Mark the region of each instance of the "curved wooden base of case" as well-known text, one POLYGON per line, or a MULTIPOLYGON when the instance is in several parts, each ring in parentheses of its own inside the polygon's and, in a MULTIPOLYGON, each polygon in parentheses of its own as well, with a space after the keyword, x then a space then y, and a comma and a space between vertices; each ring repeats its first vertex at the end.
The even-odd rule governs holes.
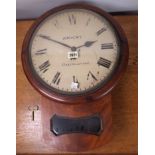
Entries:
POLYGON ((108 142, 110 140, 112 131, 112 125, 111 104, 111 95, 107 95, 109 96, 105 96, 101 99, 100 100, 88 103, 83 103, 75 105, 68 105, 60 103, 56 103, 55 101, 52 101, 44 97, 42 97, 41 109, 42 113, 43 140, 45 144, 61 151, 77 152, 81 151, 85 151, 97 148, 102 146, 108 142), (99 114, 101 117, 104 125, 103 126, 103 130, 99 136, 89 134, 81 133, 76 133, 66 134, 58 136, 55 136, 50 130, 50 118, 55 114, 63 116, 78 118, 77 117, 89 116, 95 114, 99 114))

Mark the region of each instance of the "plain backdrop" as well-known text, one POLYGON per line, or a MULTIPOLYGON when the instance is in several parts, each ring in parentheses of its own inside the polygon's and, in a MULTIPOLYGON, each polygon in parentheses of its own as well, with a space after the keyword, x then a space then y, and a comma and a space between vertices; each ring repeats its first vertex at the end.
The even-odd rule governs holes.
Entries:
POLYGON ((130 11, 137 11, 138 9, 138 0, 16 0, 16 13, 17 19, 30 19, 35 18, 39 16, 48 10, 49 10, 57 6, 59 6, 65 4, 77 2, 88 2, 103 9, 108 12, 113 12, 130 11))

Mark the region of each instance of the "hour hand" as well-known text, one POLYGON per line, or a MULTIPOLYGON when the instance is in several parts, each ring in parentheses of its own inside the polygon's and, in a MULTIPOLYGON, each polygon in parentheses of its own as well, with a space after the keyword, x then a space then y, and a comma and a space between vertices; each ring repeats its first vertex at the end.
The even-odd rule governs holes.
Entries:
POLYGON ((89 47, 93 45, 97 40, 95 41, 87 41, 82 45, 75 48, 88 47, 89 47))
POLYGON ((48 36, 40 34, 39 37, 44 38, 42 39, 47 39, 48 40, 59 44, 63 46, 67 47, 71 49, 72 47, 66 44, 59 41, 53 39, 48 36))

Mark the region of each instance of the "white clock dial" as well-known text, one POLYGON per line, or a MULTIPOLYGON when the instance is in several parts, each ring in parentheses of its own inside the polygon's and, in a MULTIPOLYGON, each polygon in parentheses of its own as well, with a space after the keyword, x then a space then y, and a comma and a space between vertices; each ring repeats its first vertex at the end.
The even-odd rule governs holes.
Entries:
POLYGON ((82 9, 65 9, 67 10, 60 11, 50 16, 43 21, 36 30, 32 37, 30 47, 32 64, 35 71, 42 81, 52 89, 61 93, 66 94, 78 94, 94 90, 98 88, 105 83, 110 77, 114 71, 118 61, 120 51, 119 46, 119 41, 115 32, 113 28, 107 20, 98 14, 88 10, 82 9))

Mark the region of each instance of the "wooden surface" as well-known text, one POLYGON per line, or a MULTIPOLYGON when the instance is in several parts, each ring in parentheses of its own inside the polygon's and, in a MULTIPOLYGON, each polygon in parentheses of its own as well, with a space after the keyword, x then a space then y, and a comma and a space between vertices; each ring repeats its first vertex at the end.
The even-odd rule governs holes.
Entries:
POLYGON ((69 105, 57 103, 56 102, 45 97, 42 97, 41 107, 42 111, 41 112, 43 137, 42 138, 48 147, 53 147, 58 149, 59 150, 66 151, 79 152, 86 151, 103 146, 104 145, 111 139, 112 131, 112 116, 111 99, 111 95, 107 95, 101 99, 94 102, 86 102, 79 104, 73 105, 75 104, 69 105), (89 116, 91 116, 95 114, 99 114, 102 121, 103 126, 103 130, 100 134, 100 136, 98 136, 90 134, 82 134, 78 133, 70 134, 65 134, 58 137, 51 133, 50 129, 50 125, 49 121, 53 115, 55 115, 56 114, 60 116, 65 116, 73 118, 89 116))
MULTIPOLYGON (((86 152, 86 154, 95 153, 109 154, 130 153, 130 154, 137 153, 137 107, 137 58, 137 39, 138 41, 137 32, 137 16, 113 16, 122 26, 126 33, 129 42, 130 54, 129 62, 126 74, 119 83, 112 93, 112 102, 113 110, 112 114, 113 118, 113 138, 109 143, 104 146, 97 149, 86 152)), ((41 114, 41 106, 40 106, 41 96, 29 83, 24 75, 21 63, 21 52, 22 42, 27 31, 33 22, 34 21, 17 21, 17 58, 16 62, 17 68, 17 153, 24 153, 35 154, 39 153, 43 154, 56 153, 60 152, 58 149, 52 148, 47 145, 42 141, 41 114), (39 110, 35 112, 35 119, 36 120, 32 121, 32 112, 28 110, 28 106, 38 105, 40 108, 39 110)))

